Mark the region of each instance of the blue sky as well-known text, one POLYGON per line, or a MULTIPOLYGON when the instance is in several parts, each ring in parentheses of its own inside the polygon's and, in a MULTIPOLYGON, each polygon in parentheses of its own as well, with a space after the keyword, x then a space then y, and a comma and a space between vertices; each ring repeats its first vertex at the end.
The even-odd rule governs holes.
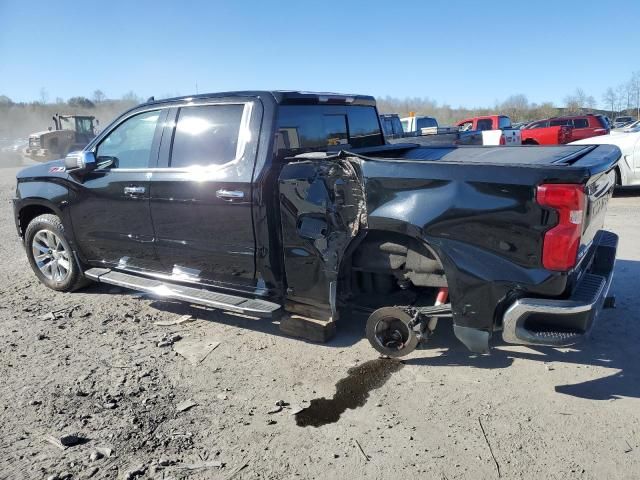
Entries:
POLYGON ((165 1, 113 0, 98 2, 0 0, 0 92, 19 102, 39 99, 42 86, 50 97, 90 96, 95 89, 101 89, 115 99, 132 90, 141 96, 194 93, 197 83, 199 92, 244 89, 301 89, 384 95, 428 97, 453 106, 489 106, 511 94, 524 93, 532 102, 551 101, 560 105, 564 97, 579 87, 600 102, 605 88, 625 82, 640 65, 637 26, 640 22, 640 1, 545 1, 475 2, 462 0, 410 2, 376 1, 165 1))

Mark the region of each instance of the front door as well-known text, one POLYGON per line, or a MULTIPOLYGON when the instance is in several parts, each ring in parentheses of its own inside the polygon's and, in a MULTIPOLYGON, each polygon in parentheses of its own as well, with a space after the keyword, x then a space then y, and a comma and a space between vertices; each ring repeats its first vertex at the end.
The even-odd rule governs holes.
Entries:
POLYGON ((172 111, 175 120, 163 138, 172 140, 161 144, 160 167, 152 175, 150 187, 151 216, 155 230, 157 251, 166 272, 186 281, 202 282, 239 290, 254 290, 256 286, 255 271, 255 244, 252 215, 252 175, 256 155, 261 109, 258 102, 231 100, 221 102, 183 106, 172 111), (252 127, 252 121, 259 122, 252 127))
POLYGON ((76 177, 70 204, 70 213, 77 242, 82 257, 91 264, 155 270, 159 268, 154 246, 154 233, 150 215, 149 200, 149 168, 155 165, 163 122, 161 118, 167 114, 166 110, 155 110, 136 114, 126 119, 105 135, 94 149, 99 168, 81 177, 76 177))

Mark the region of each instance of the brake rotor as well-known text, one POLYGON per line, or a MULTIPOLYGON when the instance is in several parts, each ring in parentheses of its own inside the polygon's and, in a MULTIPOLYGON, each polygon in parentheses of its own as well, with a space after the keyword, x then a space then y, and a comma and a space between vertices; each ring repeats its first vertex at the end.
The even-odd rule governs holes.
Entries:
POLYGON ((419 342, 417 334, 411 326, 412 318, 406 311, 397 307, 383 307, 373 312, 368 318, 366 328, 366 336, 372 346, 379 352, 390 357, 401 357, 409 354, 416 348, 419 342))

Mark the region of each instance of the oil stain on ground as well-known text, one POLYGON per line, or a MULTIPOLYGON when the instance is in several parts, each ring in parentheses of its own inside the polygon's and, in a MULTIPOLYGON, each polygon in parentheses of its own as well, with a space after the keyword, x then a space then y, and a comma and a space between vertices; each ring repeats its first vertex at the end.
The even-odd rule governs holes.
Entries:
POLYGON ((336 384, 336 392, 332 398, 328 399, 324 397, 312 400, 309 407, 296 414, 296 425, 303 427, 310 426, 317 427, 331 423, 337 422, 341 415, 348 409, 353 409, 363 406, 369 396, 370 391, 381 387, 393 373, 401 369, 404 365, 399 360, 379 358, 348 369, 348 375, 336 384))

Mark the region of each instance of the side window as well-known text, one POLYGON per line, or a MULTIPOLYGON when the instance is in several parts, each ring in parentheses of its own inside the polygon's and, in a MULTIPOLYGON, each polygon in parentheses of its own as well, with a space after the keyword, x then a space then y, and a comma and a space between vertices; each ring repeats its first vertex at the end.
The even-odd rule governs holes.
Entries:
POLYGON ((486 130, 492 130, 493 128, 493 121, 490 119, 481 119, 477 121, 477 130, 483 131, 486 130))
POLYGON ((410 130, 409 120, 407 119, 403 120, 401 120, 401 124, 404 132, 409 132, 410 130))
POLYGON ((360 148, 384 145, 383 137, 380 130, 379 121, 375 108, 364 106, 351 106, 347 108, 349 131, 348 130, 349 138, 348 143, 354 148, 360 148))
POLYGON ((382 119, 382 123, 385 136, 386 135, 390 135, 394 134, 393 124, 391 118, 386 117, 382 119))
POLYGON ((101 141, 96 150, 96 155, 98 162, 111 161, 111 168, 145 168, 149 166, 153 142, 160 115, 160 111, 150 111, 133 116, 121 124, 112 131, 101 141))
POLYGON ((473 123, 472 121, 468 121, 459 125, 458 129, 463 132, 470 131, 471 131, 473 127, 473 123))
POLYGON ((238 152, 240 132, 245 104, 226 104, 224 105, 211 105, 183 107, 179 111, 174 135, 170 163, 170 167, 177 168, 195 166, 221 165, 231 162, 240 156, 242 152, 238 152))
POLYGON ((403 130, 402 125, 399 119, 400 118, 394 117, 393 120, 393 130, 394 134, 401 135, 403 134, 403 130))
POLYGON ((587 128, 589 127, 588 120, 583 118, 576 118, 578 119, 573 119, 573 124, 574 128, 587 128))
POLYGON ((510 118, 505 116, 500 116, 499 119, 499 123, 498 128, 501 129, 508 129, 512 126, 510 118))
POLYGON ((555 119, 550 121, 550 126, 560 126, 564 125, 568 126, 572 126, 572 123, 570 119, 555 119))

